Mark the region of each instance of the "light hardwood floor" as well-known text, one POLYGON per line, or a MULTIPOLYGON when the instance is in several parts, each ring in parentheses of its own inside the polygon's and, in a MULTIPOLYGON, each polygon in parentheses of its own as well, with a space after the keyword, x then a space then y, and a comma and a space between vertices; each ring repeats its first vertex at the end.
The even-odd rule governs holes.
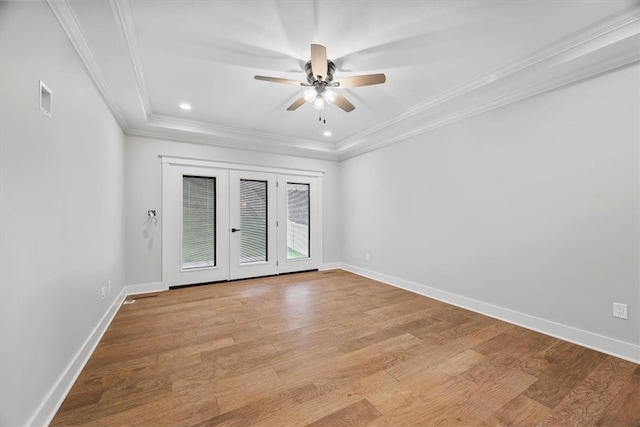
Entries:
POLYGON ((146 425, 305 426, 383 426, 478 425, 550 426, 567 425, 640 426, 640 366, 339 270, 288 275, 173 290, 123 305, 54 419, 53 425, 146 425))

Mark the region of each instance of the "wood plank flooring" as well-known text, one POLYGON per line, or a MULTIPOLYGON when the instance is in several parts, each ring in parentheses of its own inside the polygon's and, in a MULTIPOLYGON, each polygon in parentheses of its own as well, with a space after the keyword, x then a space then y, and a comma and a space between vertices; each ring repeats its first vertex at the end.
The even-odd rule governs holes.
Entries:
POLYGON ((424 426, 439 425, 488 426, 640 426, 640 366, 339 270, 295 274, 173 290, 123 305, 53 420, 52 425, 84 425, 271 426, 424 426))

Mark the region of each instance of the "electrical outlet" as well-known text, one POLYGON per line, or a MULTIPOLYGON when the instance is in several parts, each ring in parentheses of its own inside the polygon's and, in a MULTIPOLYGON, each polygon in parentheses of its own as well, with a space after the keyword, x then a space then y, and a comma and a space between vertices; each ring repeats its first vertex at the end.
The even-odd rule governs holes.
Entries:
POLYGON ((105 298, 106 294, 106 287, 102 287, 101 290, 101 299, 103 300, 105 298))
POLYGON ((627 319, 627 304, 617 303, 613 302, 613 315, 614 317, 623 319, 627 319))

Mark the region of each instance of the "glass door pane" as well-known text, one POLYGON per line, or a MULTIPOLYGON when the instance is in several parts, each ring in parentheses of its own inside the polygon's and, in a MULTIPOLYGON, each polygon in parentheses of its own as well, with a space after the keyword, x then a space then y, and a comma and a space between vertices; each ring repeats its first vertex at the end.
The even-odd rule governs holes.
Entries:
POLYGON ((286 206, 287 218, 287 222, 286 226, 287 232, 287 259, 293 259, 308 258, 310 255, 310 218, 309 212, 310 206, 310 201, 309 184, 293 183, 286 183, 287 200, 286 206))
POLYGON ((240 263, 247 263, 264 261, 268 261, 267 234, 268 221, 267 200, 267 181, 252 180, 240 179, 240 263))
POLYGON ((183 222, 182 245, 182 266, 184 270, 198 268, 214 267, 216 263, 215 245, 216 241, 215 224, 216 218, 215 177, 183 176, 183 222))

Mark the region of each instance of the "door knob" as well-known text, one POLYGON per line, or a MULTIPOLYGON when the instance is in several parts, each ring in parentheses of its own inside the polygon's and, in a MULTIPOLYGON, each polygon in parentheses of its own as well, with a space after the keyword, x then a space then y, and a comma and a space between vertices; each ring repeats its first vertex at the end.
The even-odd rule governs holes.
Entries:
POLYGON ((234 228, 233 228, 232 227, 231 232, 235 232, 234 233, 242 230, 234 228))

